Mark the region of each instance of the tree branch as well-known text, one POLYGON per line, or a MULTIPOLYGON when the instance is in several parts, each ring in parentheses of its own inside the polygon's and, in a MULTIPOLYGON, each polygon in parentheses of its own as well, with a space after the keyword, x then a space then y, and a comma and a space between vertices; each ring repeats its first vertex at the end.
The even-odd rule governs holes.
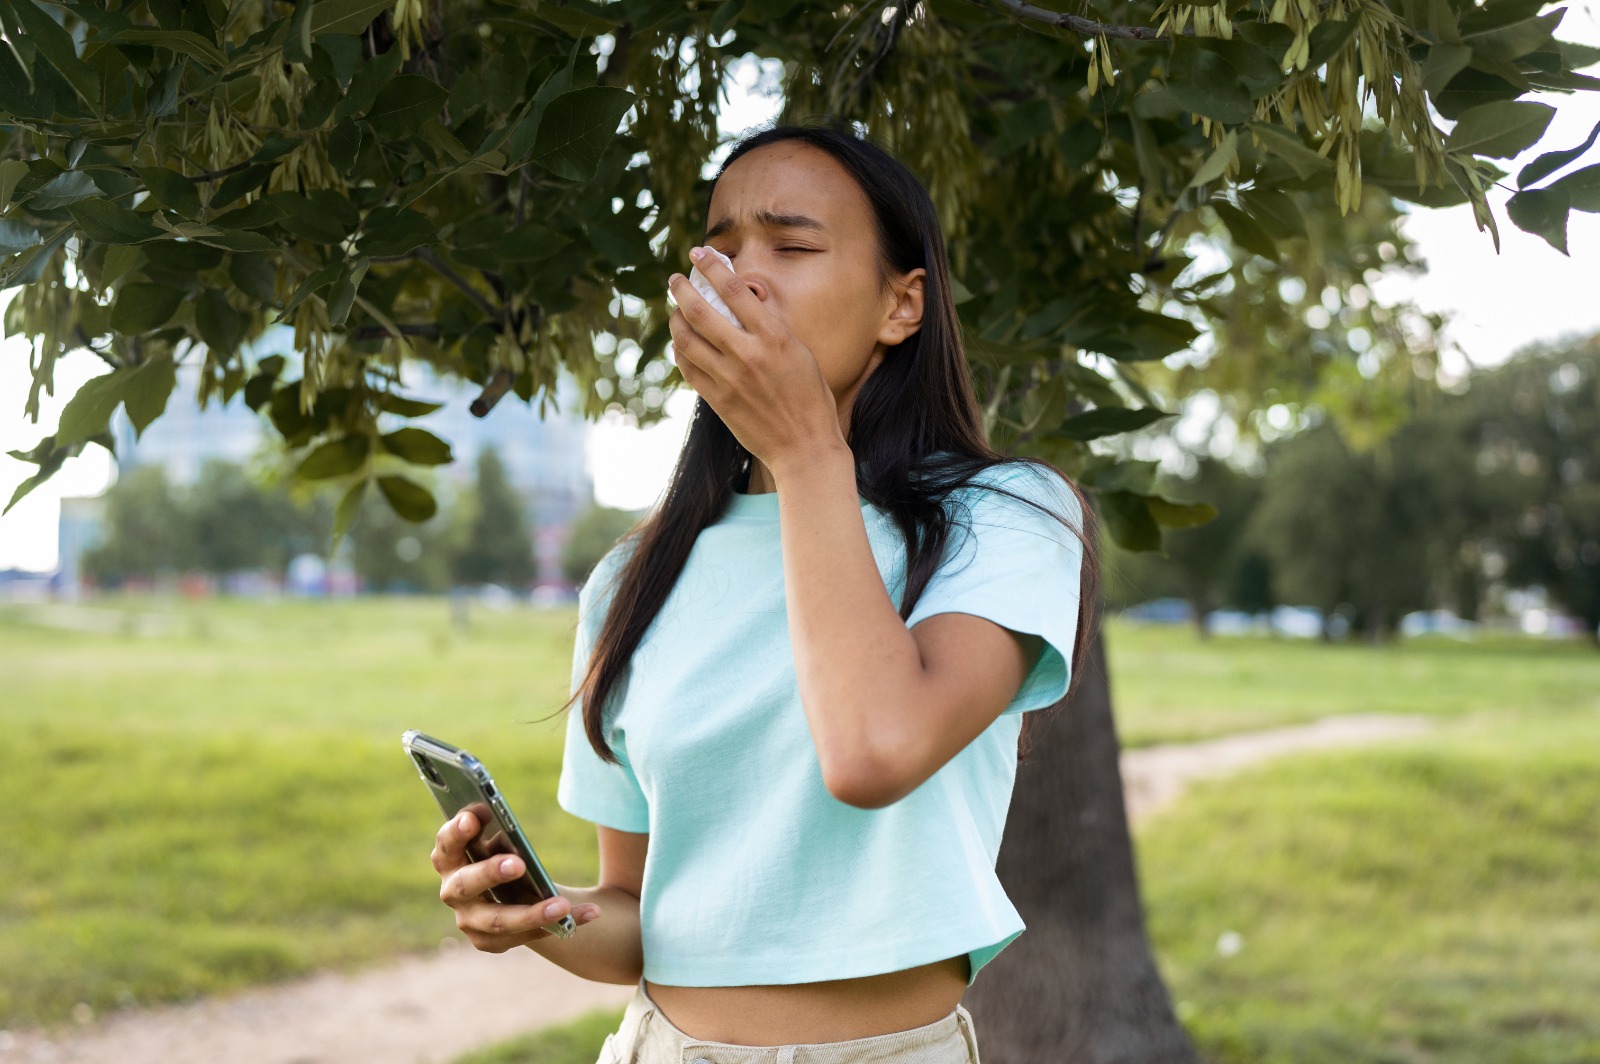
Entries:
MULTIPOLYGON (((1052 11, 1032 5, 1022 0, 997 0, 999 6, 1022 18, 1045 23, 1081 35, 1143 41, 1164 41, 1172 38, 1151 28, 1126 26, 1101 23, 1079 16, 1052 11)), ((1186 30, 1184 36, 1192 36, 1192 31, 1186 30)), ((981 5, 981 0, 973 0, 981 5)))
POLYGON ((480 292, 429 249, 424 247, 416 250, 415 257, 431 266, 437 272, 459 288, 480 308, 487 317, 499 321, 502 317, 502 311, 498 309, 480 292))
MULTIPOLYGON (((396 326, 402 335, 414 335, 437 339, 441 333, 441 327, 436 324, 403 324, 396 326)), ((360 327, 347 334, 350 339, 357 341, 384 338, 393 335, 387 327, 380 325, 360 327)))

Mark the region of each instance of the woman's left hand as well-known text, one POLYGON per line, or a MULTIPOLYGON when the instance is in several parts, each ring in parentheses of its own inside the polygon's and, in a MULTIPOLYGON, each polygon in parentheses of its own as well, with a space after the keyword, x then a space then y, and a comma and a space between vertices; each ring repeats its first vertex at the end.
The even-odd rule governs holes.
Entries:
POLYGON ((741 330, 713 308, 682 274, 672 274, 668 287, 678 306, 668 321, 678 369, 690 386, 711 405, 741 444, 777 476, 783 467, 803 462, 830 447, 846 445, 838 418, 837 402, 813 354, 763 303, 740 277, 713 255, 694 248, 690 256, 745 328, 741 330))

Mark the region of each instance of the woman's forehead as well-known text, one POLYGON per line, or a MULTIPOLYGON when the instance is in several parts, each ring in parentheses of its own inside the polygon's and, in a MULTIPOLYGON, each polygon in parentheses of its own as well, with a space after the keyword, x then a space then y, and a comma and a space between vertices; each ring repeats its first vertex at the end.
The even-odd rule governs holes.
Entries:
POLYGON ((842 235, 860 223, 858 213, 868 211, 866 198, 847 171, 826 152, 808 145, 779 143, 754 150, 730 164, 715 185, 708 210, 708 234, 721 233, 733 228, 815 228, 805 222, 816 222, 833 235, 842 235))

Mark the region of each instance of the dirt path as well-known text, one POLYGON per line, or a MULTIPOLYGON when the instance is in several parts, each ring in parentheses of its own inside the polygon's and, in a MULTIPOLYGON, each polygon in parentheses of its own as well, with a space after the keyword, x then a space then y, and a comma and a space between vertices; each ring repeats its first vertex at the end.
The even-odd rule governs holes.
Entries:
MULTIPOLYGON (((442 1064, 461 1054, 604 1007, 621 1008, 633 987, 588 983, 525 949, 498 956, 478 953, 461 942, 432 956, 417 957, 352 975, 328 974, 182 1005, 122 1013, 50 1036, 40 1031, 0 1032, 0 1064, 431 1064, 442 1064)), ((1122 770, 1130 817, 1139 822, 1173 802, 1191 780, 1224 776, 1269 758, 1301 750, 1367 743, 1419 734, 1434 723, 1427 717, 1365 715, 1328 718, 1318 722, 1190 744, 1148 747, 1123 753, 1122 770)))
POLYGON ((1192 780, 1223 777, 1267 759, 1302 750, 1348 746, 1414 736, 1429 730, 1436 722, 1430 717, 1380 714, 1355 714, 1324 718, 1311 723, 1233 735, 1194 743, 1159 745, 1125 751, 1120 759, 1129 818, 1136 823, 1176 801, 1192 780))

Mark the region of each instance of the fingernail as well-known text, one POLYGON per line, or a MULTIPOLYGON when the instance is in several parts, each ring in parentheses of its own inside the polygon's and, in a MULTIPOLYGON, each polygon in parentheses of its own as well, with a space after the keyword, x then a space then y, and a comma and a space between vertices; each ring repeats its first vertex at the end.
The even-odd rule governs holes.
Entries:
POLYGON ((515 870, 516 864, 514 859, 509 857, 501 861, 500 867, 500 871, 505 874, 512 874, 515 870))
POLYGON ((464 813, 457 818, 456 822, 457 830, 466 831, 468 827, 468 815, 464 813))
POLYGON ((678 273, 673 273, 668 280, 669 285, 675 284, 682 280, 684 276, 678 273))
POLYGON ((692 260, 699 261, 706 253, 703 247, 695 247, 690 249, 689 254, 692 260))
POLYGON ((559 900, 555 900, 547 904, 544 911, 547 919, 557 919, 562 913, 563 902, 559 900))

